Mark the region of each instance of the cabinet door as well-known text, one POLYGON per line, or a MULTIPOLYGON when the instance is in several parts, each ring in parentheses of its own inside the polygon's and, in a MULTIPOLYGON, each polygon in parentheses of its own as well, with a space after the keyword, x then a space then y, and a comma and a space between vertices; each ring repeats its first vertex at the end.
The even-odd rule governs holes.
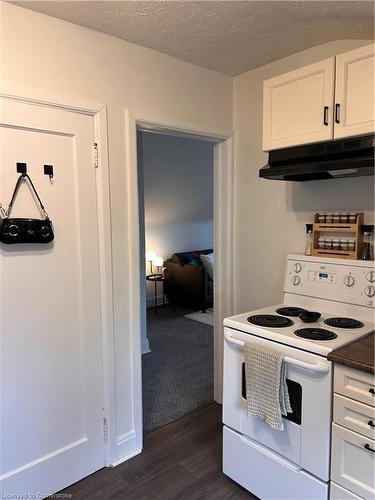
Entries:
POLYGON ((329 500, 362 500, 358 496, 332 482, 330 484, 330 491, 329 500))
POLYGON ((335 115, 334 138, 340 138, 359 135, 373 132, 375 130, 374 125, 375 114, 374 110, 375 102, 374 98, 375 90, 374 67, 374 58, 375 52, 373 44, 342 54, 336 57, 336 81, 335 104, 335 115))
POLYGON ((331 478, 334 482, 366 500, 373 500, 375 494, 374 477, 374 468, 375 464, 374 457, 374 441, 335 424, 332 424, 332 446, 331 469, 331 478))
POLYGON ((328 140, 333 138, 333 115, 334 75, 335 58, 330 58, 265 81, 263 91, 263 147, 265 151, 292 146, 328 140))

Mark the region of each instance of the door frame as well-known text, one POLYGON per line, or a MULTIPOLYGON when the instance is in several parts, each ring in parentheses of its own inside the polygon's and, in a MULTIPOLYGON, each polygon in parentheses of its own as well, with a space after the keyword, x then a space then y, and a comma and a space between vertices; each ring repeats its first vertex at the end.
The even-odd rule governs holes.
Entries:
POLYGON ((214 278, 214 295, 215 299, 214 324, 214 398, 218 403, 222 403, 223 343, 223 317, 233 314, 233 220, 234 162, 233 153, 234 131, 191 122, 180 121, 169 117, 155 116, 142 112, 136 112, 125 109, 127 184, 128 222, 130 230, 128 247, 129 257, 129 277, 128 282, 130 293, 130 322, 132 357, 132 402, 131 406, 133 427, 139 452, 142 447, 143 424, 142 419, 142 394, 141 305, 140 226, 138 180, 137 145, 137 130, 142 130, 204 140, 214 143, 214 241, 215 255, 214 278))
POLYGON ((113 284, 112 273, 112 243, 109 176, 109 171, 107 129, 107 108, 104 104, 88 101, 69 99, 51 94, 47 91, 36 90, 2 81, 0 89, 0 97, 42 106, 69 111, 76 113, 92 116, 94 121, 93 142, 97 144, 97 168, 94 167, 94 144, 93 145, 93 166, 95 170, 98 229, 98 241, 99 263, 101 334, 102 368, 103 376, 103 388, 100 397, 103 402, 103 416, 106 420, 108 426, 107 431, 108 438, 105 442, 105 465, 110 465, 113 460, 112 452, 115 448, 115 433, 110 422, 114 422, 115 408, 114 344, 113 284))

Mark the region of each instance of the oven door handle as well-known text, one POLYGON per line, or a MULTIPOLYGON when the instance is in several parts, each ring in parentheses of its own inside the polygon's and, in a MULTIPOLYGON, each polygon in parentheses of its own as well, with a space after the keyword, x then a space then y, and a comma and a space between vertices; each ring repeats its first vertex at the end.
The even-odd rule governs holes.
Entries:
MULTIPOLYGON (((327 373, 330 367, 322 363, 308 363, 286 356, 284 358, 285 362, 301 368, 319 373, 327 373)), ((245 343, 232 337, 226 333, 224 333, 224 336, 227 341, 233 344, 243 348, 245 345, 245 343)))

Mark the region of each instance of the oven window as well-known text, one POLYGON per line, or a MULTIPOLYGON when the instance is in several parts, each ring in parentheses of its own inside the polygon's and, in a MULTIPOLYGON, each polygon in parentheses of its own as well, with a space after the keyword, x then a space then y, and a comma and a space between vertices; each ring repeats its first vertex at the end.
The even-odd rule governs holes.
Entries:
MULTIPOLYGON (((287 379, 287 384, 288 388, 289 396, 292 412, 285 417, 282 417, 293 422, 301 426, 302 393, 302 386, 296 382, 291 380, 287 379)), ((242 397, 246 400, 246 384, 245 367, 245 363, 242 363, 242 397)))

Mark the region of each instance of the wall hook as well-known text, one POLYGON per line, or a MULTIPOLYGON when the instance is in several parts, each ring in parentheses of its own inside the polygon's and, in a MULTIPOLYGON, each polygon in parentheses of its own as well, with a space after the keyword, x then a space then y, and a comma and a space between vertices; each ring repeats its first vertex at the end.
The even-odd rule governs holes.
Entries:
POLYGON ((54 175, 53 170, 53 165, 44 165, 44 174, 49 176, 49 179, 52 180, 54 175))
POLYGON ((24 176, 27 174, 27 165, 26 163, 18 162, 16 163, 16 167, 17 173, 23 174, 21 175, 24 176))

